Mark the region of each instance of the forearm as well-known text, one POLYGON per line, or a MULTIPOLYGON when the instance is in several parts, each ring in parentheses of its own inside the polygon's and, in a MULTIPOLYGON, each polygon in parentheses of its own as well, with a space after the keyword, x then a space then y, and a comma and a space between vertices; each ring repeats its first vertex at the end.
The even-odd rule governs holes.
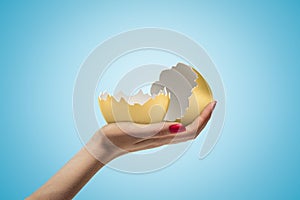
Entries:
POLYGON ((87 148, 82 148, 75 156, 44 185, 29 197, 26 199, 53 199, 57 200, 62 199, 72 199, 79 191, 104 165, 92 156, 86 149, 87 148))
POLYGON ((107 163, 121 155, 131 152, 157 147, 169 144, 183 142, 194 138, 200 133, 207 123, 217 102, 212 102, 202 111, 201 115, 196 118, 193 123, 187 126, 186 128, 172 122, 163 122, 150 125, 144 125, 125 122, 117 124, 110 124, 103 127, 93 135, 93 136, 83 149, 82 149, 56 174, 44 185, 29 197, 27 199, 53 199, 57 200, 64 199, 72 199, 79 191, 104 165, 103 163, 107 163), (131 136, 128 132, 140 135, 145 137, 137 137, 131 136), (176 124, 177 129, 175 130, 176 134, 170 128, 176 124))

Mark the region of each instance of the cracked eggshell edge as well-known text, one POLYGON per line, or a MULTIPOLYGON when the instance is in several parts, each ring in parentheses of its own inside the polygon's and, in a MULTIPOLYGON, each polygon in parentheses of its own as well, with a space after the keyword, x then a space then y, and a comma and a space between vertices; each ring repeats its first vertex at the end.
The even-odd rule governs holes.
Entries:
POLYGON ((100 95, 98 98, 98 102, 103 116, 107 123, 124 122, 132 122, 142 124, 146 124, 155 123, 163 121, 169 105, 170 99, 170 95, 165 91, 161 91, 156 95, 151 95, 153 96, 148 95, 148 99, 145 101, 145 94, 140 91, 139 93, 132 97, 128 97, 125 95, 120 95, 117 100, 115 97, 105 93, 105 95, 100 95), (128 103, 131 98, 135 100, 128 103))

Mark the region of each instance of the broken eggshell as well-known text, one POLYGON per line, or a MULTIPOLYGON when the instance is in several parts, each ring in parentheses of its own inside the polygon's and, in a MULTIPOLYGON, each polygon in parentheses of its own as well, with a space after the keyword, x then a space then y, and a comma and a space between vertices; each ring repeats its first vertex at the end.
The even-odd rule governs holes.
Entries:
POLYGON ((165 70, 161 72, 159 80, 152 84, 151 89, 151 95, 145 94, 141 91, 137 94, 133 96, 127 96, 120 92, 114 97, 106 93, 101 94, 98 99, 101 111, 107 123, 110 123, 126 121, 145 124, 154 123, 164 121, 174 121, 182 123, 183 125, 187 125, 194 121, 194 120, 202 111, 206 105, 213 101, 213 96, 210 87, 201 74, 191 67, 182 63, 179 63, 170 69, 165 70))
POLYGON ((151 88, 151 93, 154 94, 165 86, 170 94, 170 103, 168 111, 165 118, 165 121, 176 121, 182 123, 183 125, 187 125, 193 122, 196 117, 202 112, 206 105, 213 101, 213 96, 210 87, 206 81, 198 71, 191 67, 182 63, 178 63, 178 64, 170 69, 165 70, 161 72, 159 80, 154 83, 151 88))
POLYGON ((128 96, 120 92, 114 97, 106 93, 101 94, 98 99, 101 111, 107 123, 122 122, 133 122, 142 124, 146 124, 155 123, 163 121, 169 105, 170 97, 165 88, 158 92, 160 93, 151 96, 147 94, 144 94, 141 89, 136 95, 132 96, 128 96))

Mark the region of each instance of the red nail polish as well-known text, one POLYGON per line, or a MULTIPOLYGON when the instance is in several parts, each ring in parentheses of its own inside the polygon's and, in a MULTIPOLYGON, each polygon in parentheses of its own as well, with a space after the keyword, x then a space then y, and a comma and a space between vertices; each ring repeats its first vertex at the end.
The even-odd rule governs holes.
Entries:
POLYGON ((174 124, 170 126, 169 125, 169 130, 171 133, 175 133, 182 132, 186 130, 185 126, 184 126, 181 124, 174 124))

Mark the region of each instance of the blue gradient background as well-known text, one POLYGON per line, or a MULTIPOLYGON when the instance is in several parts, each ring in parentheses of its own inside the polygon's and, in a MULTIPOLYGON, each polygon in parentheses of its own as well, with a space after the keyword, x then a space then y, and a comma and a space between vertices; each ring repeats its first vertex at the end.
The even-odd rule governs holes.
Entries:
POLYGON ((39 187, 69 160, 82 146, 76 134, 72 113, 72 92, 77 73, 82 62, 95 47, 109 37, 124 31, 141 27, 159 27, 172 29, 186 34, 204 47, 216 64, 225 84, 227 99, 227 112, 223 134, 213 152, 205 160, 198 160, 199 141, 196 141, 185 155, 173 165, 155 173, 136 175, 122 173, 106 168, 97 174, 78 195, 75 199, 258 199, 300 199, 300 174, 299 121, 299 77, 300 11, 298 1, 251 1, 244 3, 237 1, 192 1, 188 3, 176 2, 148 2, 132 1, 128 3, 117 2, 57 1, 56 3, 33 1, 27 3, 2 1, 0 5, 1 37, 0 83, 1 93, 1 186, 0 199, 23 199, 39 187))

